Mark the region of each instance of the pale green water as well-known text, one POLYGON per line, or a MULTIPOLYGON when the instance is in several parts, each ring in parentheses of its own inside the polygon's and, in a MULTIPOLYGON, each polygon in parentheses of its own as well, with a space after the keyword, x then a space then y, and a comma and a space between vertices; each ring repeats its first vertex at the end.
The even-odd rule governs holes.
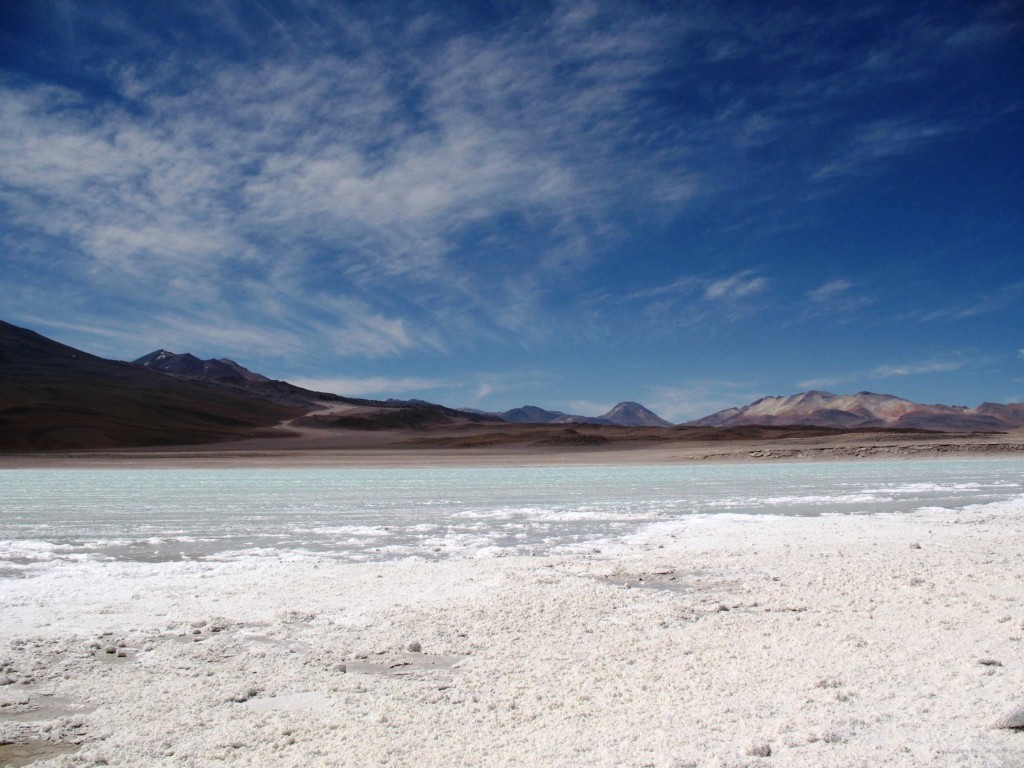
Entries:
POLYGON ((500 554, 542 554, 622 537, 654 522, 662 523, 690 515, 725 513, 800 515, 909 512, 924 507, 956 508, 1024 500, 1024 460, 1000 459, 792 464, 526 468, 225 470, 14 470, 0 472, 0 574, 12 575, 47 561, 83 559, 123 560, 228 559, 252 556, 323 556, 356 561, 414 557, 427 559, 500 554))

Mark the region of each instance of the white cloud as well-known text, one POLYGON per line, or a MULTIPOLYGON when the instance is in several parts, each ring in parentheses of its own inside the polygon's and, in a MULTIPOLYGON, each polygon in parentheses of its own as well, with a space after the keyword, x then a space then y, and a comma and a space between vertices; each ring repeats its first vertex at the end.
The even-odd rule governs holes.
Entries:
MULTIPOLYGON (((590 259, 596 244, 591 234, 621 210, 677 210, 702 189, 669 141, 663 150, 631 149, 643 84, 667 64, 662 55, 673 25, 639 14, 577 14, 559 12, 539 26, 512 24, 503 33, 451 35, 436 19, 397 22, 384 36, 352 9, 335 9, 331 21, 352 36, 350 49, 339 55, 313 20, 290 30, 304 45, 269 44, 259 64, 193 59, 183 50, 160 50, 160 67, 121 69, 109 83, 118 98, 89 102, 68 89, 0 82, 0 196, 28 237, 51 237, 69 246, 63 270, 116 296, 145 291, 150 306, 172 311, 180 301, 174 282, 206 288, 207 310, 223 305, 237 276, 270 284, 284 260, 294 265, 287 288, 293 297, 315 294, 327 284, 365 304, 368 318, 339 335, 339 354, 370 355, 411 348, 413 336, 463 339, 474 334, 524 332, 541 317, 540 292, 517 281, 494 281, 459 244, 469 231, 505 217, 518 218, 543 245, 527 245, 493 228, 486 261, 517 277, 561 271, 590 259), (394 324, 385 328, 383 297, 413 298, 418 333, 394 324)), ((294 325, 324 303, 281 301, 294 325)), ((245 25, 227 10, 223 23, 240 34, 245 25)))
POLYGON ((594 417, 600 416, 606 413, 614 407, 615 403, 605 402, 598 402, 586 400, 571 400, 566 403, 563 408, 556 409, 575 415, 594 417))
POLYGON ((801 389, 827 389, 866 380, 880 379, 954 371, 962 369, 969 361, 962 360, 940 360, 903 364, 890 364, 880 365, 868 370, 853 371, 848 373, 807 379, 798 382, 797 386, 801 389))
POLYGON ((916 364, 894 365, 881 365, 873 369, 868 375, 873 378, 883 378, 953 371, 961 369, 965 365, 965 361, 936 361, 916 364))
POLYGON ((33 315, 19 315, 9 321, 24 324, 37 332, 44 331, 48 333, 49 329, 66 330, 79 334, 92 335, 125 341, 136 337, 135 333, 127 329, 116 329, 101 325, 75 322, 65 322, 60 320, 33 315))
POLYGON ((829 300, 853 287, 854 283, 845 279, 838 279, 823 284, 817 288, 808 293, 808 298, 812 301, 817 302, 821 302, 829 300))
POLYGON ((892 158, 911 154, 937 141, 948 138, 960 130, 960 126, 947 122, 937 123, 914 118, 898 118, 881 120, 858 127, 835 157, 820 167, 812 176, 819 181, 841 176, 858 175, 875 172, 884 166, 883 161, 892 158))
POLYGON ((1021 28, 1019 23, 1012 24, 1000 23, 988 20, 979 20, 952 32, 947 39, 947 44, 954 47, 962 47, 967 48, 987 45, 1017 31, 1021 28))
POLYGON ((745 271, 729 277, 711 282, 704 290, 705 298, 715 300, 734 300, 762 292, 769 285, 766 278, 754 275, 751 271, 745 271))
POLYGON ((1006 284, 982 294, 976 294, 957 304, 953 304, 937 309, 925 311, 921 310, 907 313, 906 317, 912 318, 922 322, 929 322, 939 320, 963 320, 1003 311, 1016 306, 1024 293, 1024 279, 1006 284))
POLYGON ((333 376, 320 377, 284 376, 288 381, 307 388, 341 394, 379 398, 402 396, 420 397, 458 407, 464 405, 498 411, 520 406, 524 403, 518 399, 515 403, 496 403, 497 395, 513 393, 516 398, 530 397, 527 392, 548 389, 557 378, 548 371, 523 369, 512 372, 490 372, 448 376, 444 378, 424 376, 333 376), (488 401, 485 406, 480 406, 481 401, 488 401))
MULTIPOLYGON (((67 88, 0 76, 0 203, 7 259, 25 266, 17 277, 51 295, 56 281, 87 287, 149 333, 157 317, 168 323, 164 333, 197 332, 185 347, 226 338, 220 327, 201 328, 205 316, 254 340, 263 327, 273 350, 375 357, 424 348, 442 352, 472 342, 543 337, 553 318, 545 301, 553 284, 568 292, 573 273, 588 266, 633 221, 667 221, 703 195, 773 190, 779 169, 819 167, 819 179, 861 173, 941 139, 960 128, 909 109, 884 120, 868 118, 847 102, 883 76, 911 76, 937 46, 920 44, 904 31, 880 42, 867 77, 863 51, 819 44, 850 17, 830 10, 813 24, 784 13, 762 27, 753 14, 721 15, 700 2, 672 12, 648 13, 631 4, 559 2, 548 13, 504 10, 502 24, 458 27, 442 12, 406 16, 381 4, 305 4, 284 23, 262 8, 222 1, 180 11, 251 55, 217 56, 207 44, 169 46, 150 30, 133 26, 131 6, 102 13, 66 5, 82 21, 77 45, 112 37, 136 43, 144 58, 125 47, 80 57, 78 76, 107 96, 87 98, 67 88), (790 75, 751 91, 728 79, 701 83, 688 65, 732 58, 759 57, 769 69, 783 63, 790 75), (696 101, 681 113, 657 94, 667 84, 722 93, 711 110, 696 101), (823 136, 830 125, 848 126, 827 159, 800 139, 806 129, 823 136), (789 67, 798 49, 815 67, 789 67), (755 167, 752 155, 780 158, 755 167), (779 152, 749 152, 779 142, 779 152)), ((684 318, 743 314, 772 283, 749 271, 718 278, 686 278, 646 292, 648 298, 702 294, 704 301, 684 318)), ((985 24, 1006 30, 1005 20, 979 16, 929 32, 932 40, 966 42, 992 36, 985 24)), ((84 328, 97 317, 71 301, 60 307, 84 328)))
POLYGON ((754 389, 754 385, 750 382, 691 380, 678 385, 657 387, 651 390, 644 404, 661 417, 673 423, 679 423, 704 417, 728 408, 743 406, 764 395, 754 389))
POLYGON ((849 322, 861 317, 861 311, 875 304, 877 299, 862 292, 853 290, 859 284, 847 279, 841 278, 823 283, 806 294, 807 300, 800 314, 802 321, 812 321, 818 318, 827 317, 834 321, 849 322))
POLYGON ((488 401, 483 407, 492 411, 501 411, 520 406, 532 398, 531 392, 546 391, 559 380, 558 376, 550 371, 522 369, 510 372, 481 372, 450 379, 445 387, 446 392, 444 396, 446 402, 471 402, 476 407, 481 407, 481 401, 488 401), (514 403, 507 400, 509 396, 515 397, 514 403))
POLYGON ((836 386, 848 380, 851 377, 822 377, 809 379, 798 382, 797 386, 802 390, 821 390, 836 386))
MULTIPOLYGON (((410 328, 407 320, 377 314, 360 301, 323 299, 315 303, 303 298, 290 304, 276 297, 257 292, 239 297, 235 306, 223 306, 209 313, 206 302, 215 300, 179 280, 183 298, 176 310, 160 309, 137 321, 125 320, 104 311, 82 310, 76 323, 19 312, 15 317, 35 328, 53 328, 73 332, 67 343, 83 347, 94 353, 119 358, 132 358, 158 348, 203 355, 293 359, 302 357, 307 350, 310 336, 317 339, 317 363, 321 365, 339 357, 379 358, 393 356, 411 349, 443 351, 437 340, 410 328), (190 294, 194 290, 202 294, 198 300, 190 294), (85 343, 82 337, 98 337, 85 343)), ((274 371, 259 371, 275 378, 274 371)), ((246 294, 245 286, 239 286, 240 293, 246 294)))
POLYGON ((670 283, 643 290, 635 291, 625 296, 625 300, 629 300, 651 298, 668 295, 685 295, 700 289, 702 285, 706 285, 708 281, 694 276, 681 276, 670 283))
POLYGON ((386 316, 376 312, 361 300, 321 297, 310 301, 310 305, 321 315, 328 316, 328 320, 306 320, 307 327, 323 340, 326 347, 333 355, 376 358, 392 355, 415 348, 440 350, 440 343, 426 335, 414 332, 406 319, 386 316))
POLYGON ((437 379, 409 377, 390 377, 353 377, 311 378, 295 377, 287 380, 298 386, 315 391, 357 397, 368 396, 391 397, 397 394, 407 394, 433 390, 445 386, 445 382, 437 379))
POLYGON ((601 292, 586 298, 580 305, 598 312, 610 304, 628 305, 633 302, 643 302, 639 313, 648 326, 663 329, 717 323, 723 318, 735 322, 764 308, 767 302, 762 296, 771 285, 771 280, 751 270, 744 270, 726 277, 712 277, 705 275, 682 275, 670 282, 648 288, 634 290, 621 296, 601 292))
POLYGON ((1022 359, 1024 359, 1024 348, 1020 348, 1018 351, 1018 356, 1022 359))

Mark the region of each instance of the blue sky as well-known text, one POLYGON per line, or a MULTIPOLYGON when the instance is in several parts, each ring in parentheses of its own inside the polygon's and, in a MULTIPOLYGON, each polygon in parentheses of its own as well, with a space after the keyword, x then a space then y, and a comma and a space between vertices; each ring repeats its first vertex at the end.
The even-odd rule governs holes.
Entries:
POLYGON ((620 400, 639 400, 671 420, 693 418, 765 395, 808 390, 887 392, 926 402, 1020 401, 1024 394, 1024 12, 1018 2, 508 2, 92 2, 29 0, 0 3, 0 317, 104 356, 128 360, 158 348, 233 359, 267 375, 348 395, 414 397, 497 411, 528 403, 585 414, 598 414, 620 400))

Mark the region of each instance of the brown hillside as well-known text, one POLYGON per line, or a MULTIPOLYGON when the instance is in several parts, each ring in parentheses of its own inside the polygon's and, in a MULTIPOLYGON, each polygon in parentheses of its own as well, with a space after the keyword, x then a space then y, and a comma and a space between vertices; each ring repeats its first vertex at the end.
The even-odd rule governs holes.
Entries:
POLYGON ((266 428, 299 414, 300 410, 225 391, 197 382, 180 380, 130 364, 106 360, 53 341, 34 332, 0 321, 0 451, 35 451, 134 446, 208 443, 265 433, 266 428))

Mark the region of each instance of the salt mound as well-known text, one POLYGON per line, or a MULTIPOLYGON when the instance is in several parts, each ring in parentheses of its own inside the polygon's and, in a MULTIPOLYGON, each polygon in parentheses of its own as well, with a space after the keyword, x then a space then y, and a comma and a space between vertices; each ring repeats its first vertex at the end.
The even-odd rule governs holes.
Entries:
POLYGON ((1002 729, 1015 729, 1024 728, 1024 705, 1019 705, 1010 710, 994 722, 992 727, 1002 729))

